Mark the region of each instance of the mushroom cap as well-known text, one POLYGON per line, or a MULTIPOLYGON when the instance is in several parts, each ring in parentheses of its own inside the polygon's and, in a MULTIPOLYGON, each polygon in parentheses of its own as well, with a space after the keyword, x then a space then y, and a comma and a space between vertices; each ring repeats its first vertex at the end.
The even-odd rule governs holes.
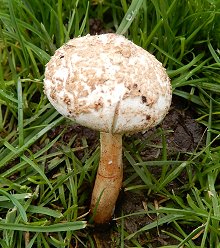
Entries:
POLYGON ((161 63, 152 55, 142 48, 120 35, 110 33, 92 36, 88 35, 83 37, 75 38, 71 40, 58 49, 46 66, 44 84, 45 92, 49 100, 58 112, 84 126, 104 132, 123 134, 124 133, 132 133, 148 129, 158 124, 164 118, 168 111, 171 103, 171 87, 169 78, 161 63))

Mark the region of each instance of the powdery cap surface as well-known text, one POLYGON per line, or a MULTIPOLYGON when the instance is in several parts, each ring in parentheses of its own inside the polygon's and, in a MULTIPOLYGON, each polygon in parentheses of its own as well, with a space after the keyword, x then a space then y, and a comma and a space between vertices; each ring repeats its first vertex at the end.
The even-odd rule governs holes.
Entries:
POLYGON ((44 85, 46 95, 54 107, 63 115, 75 121, 80 124, 99 131, 115 133, 123 133, 136 132, 148 129, 158 124, 164 118, 167 113, 171 103, 171 90, 170 81, 161 63, 152 55, 140 47, 128 40, 123 36, 112 33, 92 36, 88 35, 80 38, 74 38, 57 50, 49 62, 46 67, 44 85))

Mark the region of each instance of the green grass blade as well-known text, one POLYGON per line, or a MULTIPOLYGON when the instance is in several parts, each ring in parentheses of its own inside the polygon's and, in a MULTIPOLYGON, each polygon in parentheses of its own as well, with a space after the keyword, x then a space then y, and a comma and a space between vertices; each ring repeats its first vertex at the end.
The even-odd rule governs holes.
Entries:
MULTIPOLYGON (((14 152, 12 153, 10 153, 6 156, 0 161, 0 168, 2 167, 8 162, 15 157, 22 153, 31 145, 35 142, 43 135, 49 130, 53 127, 57 125, 59 123, 65 118, 63 117, 61 117, 51 123, 41 130, 26 142, 23 146, 18 149, 14 150, 14 152)), ((3 140, 2 142, 4 143, 5 141, 3 140)))
POLYGON ((19 147, 22 147, 24 143, 24 131, 23 114, 23 102, 22 91, 22 87, 20 79, 18 79, 17 83, 17 87, 18 103, 18 124, 19 140, 19 147))
POLYGON ((0 221, 0 229, 3 230, 14 230, 26 232, 38 232, 43 233, 57 232, 70 231, 74 231, 82 229, 84 229, 86 226, 87 225, 85 221, 67 222, 56 224, 40 226, 37 226, 31 225, 31 223, 27 225, 21 224, 13 224, 3 222, 5 221, 0 221))
POLYGON ((157 227, 166 223, 169 223, 175 220, 177 220, 183 217, 181 216, 183 215, 167 215, 169 216, 162 217, 155 221, 145 226, 136 232, 133 233, 129 235, 124 239, 129 240, 139 233, 145 231, 147 231, 153 228, 157 227))
POLYGON ((18 39, 22 49, 22 51, 24 55, 26 66, 28 69, 29 67, 29 63, 28 54, 25 46, 24 41, 19 28, 17 23, 13 5, 15 1, 13 0, 8 2, 9 4, 9 8, 11 20, 12 23, 18 36, 18 39))
POLYGON ((24 222, 27 222, 28 221, 27 216, 25 210, 18 200, 12 195, 8 193, 1 189, 0 190, 0 194, 1 194, 9 199, 17 208, 18 209, 22 219, 23 219, 24 222))
POLYGON ((122 34, 122 35, 126 33, 132 23, 134 19, 138 13, 139 10, 142 5, 144 0, 133 0, 121 23, 116 32, 118 34, 122 34))

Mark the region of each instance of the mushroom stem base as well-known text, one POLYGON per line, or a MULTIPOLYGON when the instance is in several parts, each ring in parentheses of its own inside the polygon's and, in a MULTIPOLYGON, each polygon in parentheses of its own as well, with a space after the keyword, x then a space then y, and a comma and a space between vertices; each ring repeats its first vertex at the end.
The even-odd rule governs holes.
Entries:
POLYGON ((93 219, 96 224, 102 224, 106 223, 110 221, 114 211, 116 202, 119 194, 122 183, 123 176, 122 153, 122 135, 118 134, 100 133, 100 140, 101 144, 100 159, 99 166, 96 178, 95 184, 92 195, 91 204, 90 208, 94 218, 93 219))

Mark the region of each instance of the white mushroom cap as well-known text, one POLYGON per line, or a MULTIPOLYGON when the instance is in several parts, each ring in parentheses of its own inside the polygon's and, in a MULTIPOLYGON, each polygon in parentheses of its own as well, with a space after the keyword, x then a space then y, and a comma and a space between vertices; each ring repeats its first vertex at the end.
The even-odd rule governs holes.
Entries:
POLYGON ((161 63, 152 55, 140 47, 128 40, 123 36, 112 33, 92 36, 88 35, 78 38, 74 38, 57 50, 49 62, 46 67, 44 85, 46 95, 58 112, 84 126, 100 131, 112 133, 130 133, 146 130, 158 124, 164 118, 168 111, 171 103, 171 90, 170 81, 161 63))

